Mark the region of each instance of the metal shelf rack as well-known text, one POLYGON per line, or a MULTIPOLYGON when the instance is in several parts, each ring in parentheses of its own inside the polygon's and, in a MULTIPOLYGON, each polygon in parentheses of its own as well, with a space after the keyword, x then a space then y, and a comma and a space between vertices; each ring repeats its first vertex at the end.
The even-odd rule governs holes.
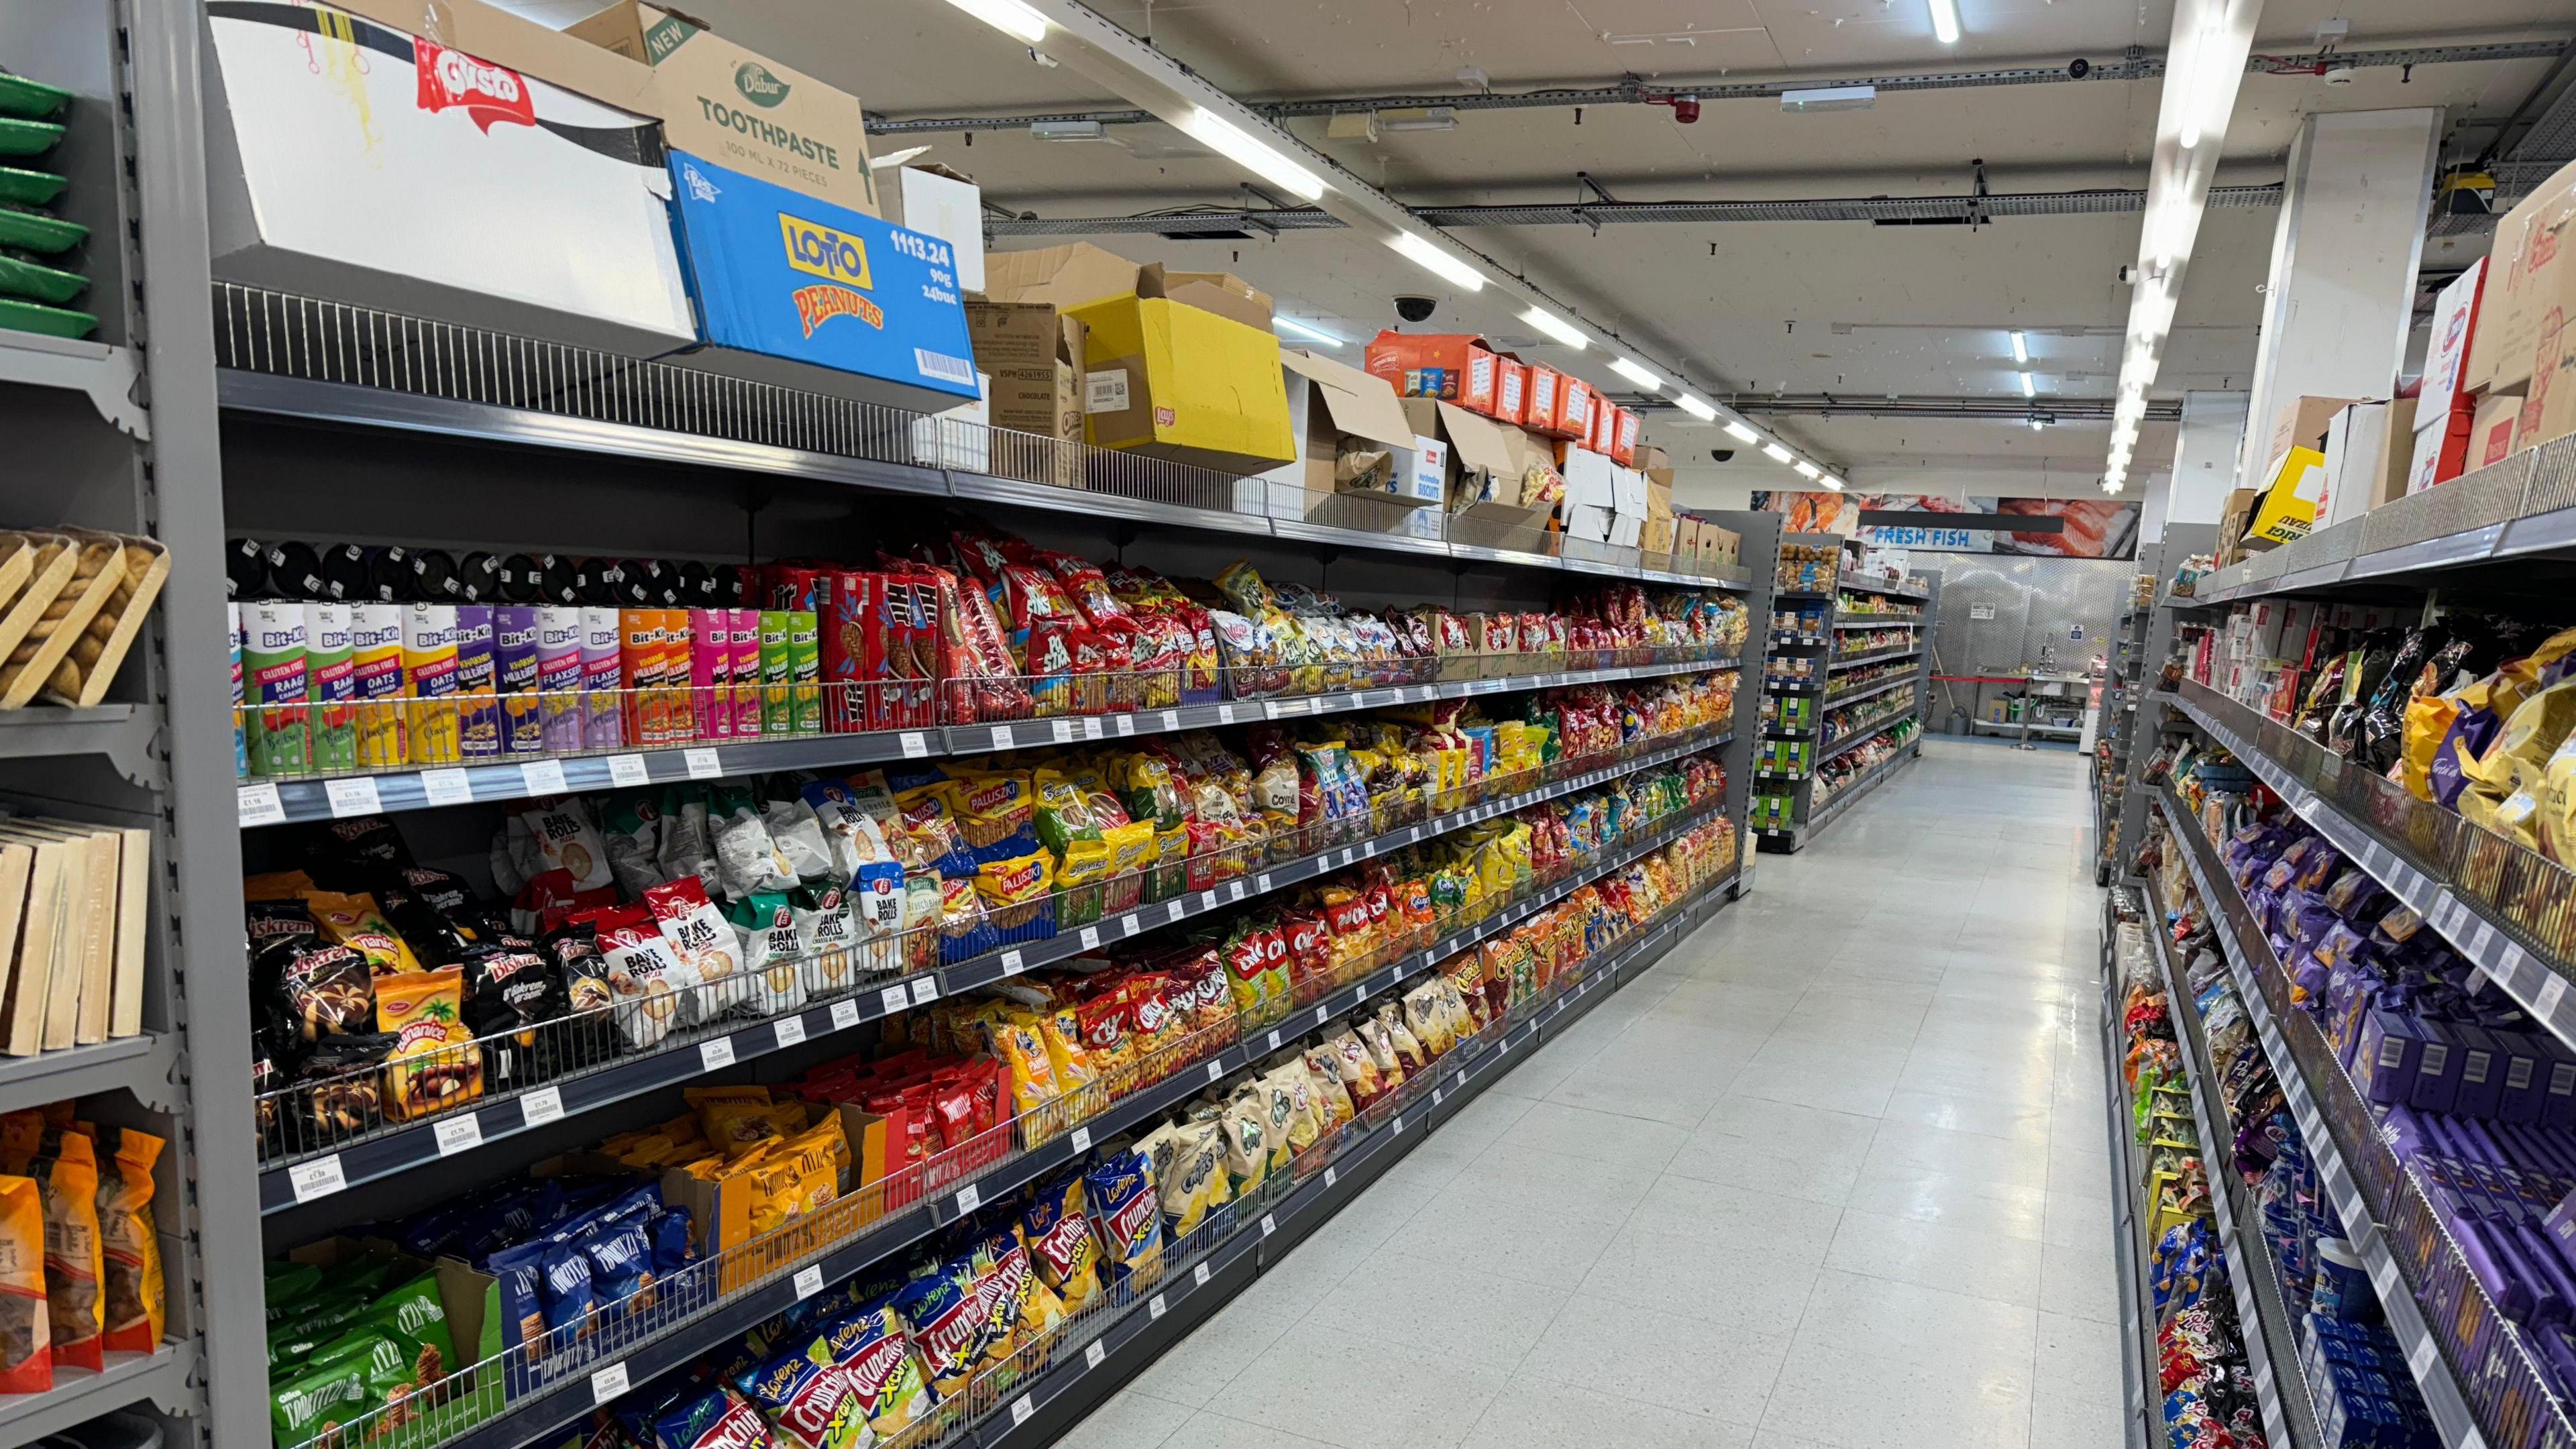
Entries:
MULTIPOLYGON (((1920 757, 1920 739, 1868 780, 1848 786, 1821 807, 1814 800, 1815 773, 1825 762, 1851 750, 1908 715, 1920 720, 1928 699, 1931 650, 1929 633, 1939 586, 1936 578, 1917 589, 1845 572, 1834 591, 1781 591, 1777 600, 1823 600, 1823 626, 1812 632, 1772 632, 1769 658, 1805 657, 1820 670, 1811 679, 1772 678, 1766 660, 1762 690, 1777 699, 1809 699, 1812 723, 1802 730, 1768 727, 1763 732, 1773 738, 1820 739, 1827 712, 1910 689, 1911 706, 1820 749, 1806 774, 1763 776, 1773 789, 1765 793, 1788 797, 1790 824, 1756 830, 1762 850, 1794 852, 1817 830, 1906 759, 1920 757), (1848 629, 1904 626, 1918 631, 1907 645, 1835 659, 1830 652, 1848 629), (1843 588, 1915 602, 1913 614, 1884 618, 1838 611, 1843 588), (1908 660, 1917 661, 1905 674, 1836 696, 1832 692, 1838 675, 1850 670, 1908 660)), ((1780 544, 1841 545, 1832 535, 1790 535, 1777 540, 1780 544)))

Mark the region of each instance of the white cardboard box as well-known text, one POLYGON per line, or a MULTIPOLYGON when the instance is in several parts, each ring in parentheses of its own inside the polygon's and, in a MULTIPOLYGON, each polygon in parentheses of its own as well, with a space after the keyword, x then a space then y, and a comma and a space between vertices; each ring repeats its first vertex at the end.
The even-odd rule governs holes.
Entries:
POLYGON ((1617 517, 1609 508, 1588 504, 1568 504, 1563 513, 1566 534, 1570 537, 1605 543, 1610 541, 1613 520, 1617 517))
POLYGON ((1645 475, 1633 469, 1619 466, 1614 463, 1612 467, 1613 497, 1613 511, 1622 516, 1632 516, 1642 520, 1648 512, 1648 490, 1645 475))
POLYGON ((950 244, 957 287, 965 291, 980 293, 985 289, 985 260, 980 187, 971 182, 935 169, 901 167, 898 192, 901 213, 893 220, 908 229, 934 236, 950 244))
POLYGON ((2447 417, 2466 370, 2481 302, 2488 259, 2480 257, 2437 295, 2416 414, 2422 420, 2447 417))
POLYGON ((1563 471, 1566 482, 1564 502, 1568 509, 1579 506, 1597 508, 1605 512, 1615 511, 1617 494, 1616 473, 1621 470, 1605 455, 1578 448, 1568 450, 1563 471))

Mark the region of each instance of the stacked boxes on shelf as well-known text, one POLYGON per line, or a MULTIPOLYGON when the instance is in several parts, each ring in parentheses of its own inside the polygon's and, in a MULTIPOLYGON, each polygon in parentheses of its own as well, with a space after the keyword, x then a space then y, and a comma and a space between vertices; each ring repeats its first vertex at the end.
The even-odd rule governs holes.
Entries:
POLYGON ((98 319, 71 306, 88 287, 88 277, 78 269, 77 250, 87 237, 87 227, 54 215, 50 209, 67 188, 67 178, 41 168, 65 132, 71 97, 67 92, 0 69, 0 327, 66 338, 83 338, 95 330, 98 319))

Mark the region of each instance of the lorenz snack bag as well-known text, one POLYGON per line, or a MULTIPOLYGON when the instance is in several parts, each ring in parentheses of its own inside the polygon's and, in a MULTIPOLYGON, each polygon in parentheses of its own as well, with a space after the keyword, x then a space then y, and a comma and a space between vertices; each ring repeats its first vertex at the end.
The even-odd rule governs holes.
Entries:
POLYGON ((45 1226, 41 1188, 34 1180, 21 1176, 0 1176, 0 1393, 30 1393, 52 1387, 51 1333, 45 1279, 45 1226))
POLYGON ((1100 1161, 1082 1175, 1083 1188, 1089 1213, 1112 1284, 1147 1283, 1159 1278, 1163 1263, 1161 1212, 1153 1181, 1150 1158, 1137 1147, 1105 1151, 1100 1161))
MULTIPOLYGON (((128 1128, 101 1126, 96 1149, 109 1158, 96 1195, 105 1265, 105 1349, 112 1351, 152 1352, 161 1341, 165 1319, 165 1287, 153 1205, 155 1190, 154 1169, 164 1144, 158 1137, 128 1128)), ((0 1392, 5 1392, 5 1370, 0 1370, 0 1392)))
POLYGON ((378 1031, 395 1037, 388 1061, 388 1115, 395 1121, 415 1120, 477 1099, 483 1091, 482 1054, 462 1020, 463 969, 452 966, 434 970, 401 972, 377 977, 374 983, 378 1031))
POLYGON ((1099 1290, 1099 1248, 1084 1206, 1083 1179, 1079 1173, 1070 1171, 1039 1185, 1022 1225, 1031 1259, 1041 1281, 1057 1293, 1066 1311, 1080 1310, 1099 1290))
POLYGON ((823 1334, 834 1359, 848 1377, 861 1413, 880 1444, 889 1443, 928 1414, 935 1403, 905 1324, 884 1300, 864 1307, 826 1326, 823 1334))
POLYGON ((844 1369, 832 1359, 825 1341, 819 1339, 783 1350, 736 1377, 735 1386, 768 1419, 774 1443, 785 1449, 864 1449, 873 1439, 861 1405, 844 1369))
POLYGON ((44 1221, 43 1257, 46 1307, 50 1317, 53 1363, 97 1371, 103 1366, 104 1322, 103 1287, 104 1265, 96 1207, 97 1177, 91 1141, 77 1132, 47 1133, 46 1145, 28 1169, 40 1188, 44 1221))

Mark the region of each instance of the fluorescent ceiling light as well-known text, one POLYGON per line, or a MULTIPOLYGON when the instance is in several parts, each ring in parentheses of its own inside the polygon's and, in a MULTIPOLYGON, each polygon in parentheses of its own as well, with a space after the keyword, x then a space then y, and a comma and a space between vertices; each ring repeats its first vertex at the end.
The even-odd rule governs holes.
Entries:
POLYGON ((1214 150, 1263 179, 1309 202, 1319 199, 1325 191, 1325 183, 1313 173, 1205 106, 1196 106, 1182 129, 1214 150))
POLYGON ((2009 334, 2015 363, 2027 365, 2029 358, 2025 333, 2019 330, 2014 330, 2009 334))
POLYGON ((1614 357, 1611 363, 1612 369, 1648 391, 1655 392, 1665 385, 1665 378, 1626 357, 1614 357))
POLYGON ((1956 0, 1929 0, 1929 8, 1936 38, 1942 44, 1956 44, 1960 38, 1960 23, 1956 0))
POLYGON ((1822 471, 1817 465, 1805 460, 1799 460, 1794 465, 1795 471, 1804 477, 1812 479, 1820 477, 1822 471))
POLYGON ((1845 488, 1845 481, 1833 475, 1826 475, 1821 480, 1829 490, 1840 492, 1845 488))
POLYGON ((1407 231, 1398 233, 1388 244, 1411 261, 1469 292, 1481 291, 1486 281, 1479 271, 1415 233, 1407 231))
POLYGON ((1051 24, 1044 15, 1019 0, 948 0, 959 10, 1029 45, 1036 45, 1045 40, 1051 24))
POLYGON ((2036 398, 2037 392, 2034 378, 2031 373, 2024 371, 2019 374, 2021 388, 2026 398, 2036 398))
POLYGON ((1577 351, 1583 351, 1588 345, 1586 335, 1572 323, 1540 307, 1533 306, 1520 315, 1523 320, 1563 345, 1577 351))
POLYGON ((1786 464, 1792 462, 1792 456, 1788 450, 1775 443, 1764 444, 1763 453, 1777 463, 1786 464))
POLYGON ((1718 415, 1713 405, 1686 391, 1677 393, 1675 401, 1678 407, 1703 422, 1714 422, 1718 415))
POLYGON ((2032 418, 2029 422, 2029 427, 2035 432, 2043 430, 2044 424, 2042 420, 2037 418, 2032 418))
POLYGON ((1274 328, 1281 329, 1332 348, 1338 348, 1344 345, 1344 340, 1327 333, 1317 328, 1282 315, 1274 315, 1273 322, 1274 328))
POLYGON ((1724 425, 1727 433, 1741 443, 1749 445, 1760 441, 1760 434, 1738 420, 1730 420, 1724 425))

